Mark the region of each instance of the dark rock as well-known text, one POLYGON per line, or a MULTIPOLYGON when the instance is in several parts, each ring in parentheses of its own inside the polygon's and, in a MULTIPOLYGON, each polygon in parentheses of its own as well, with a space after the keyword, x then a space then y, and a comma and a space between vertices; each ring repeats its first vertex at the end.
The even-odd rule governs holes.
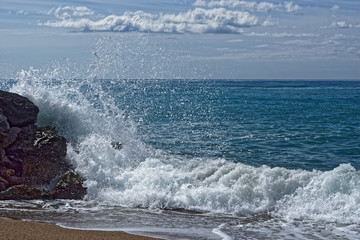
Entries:
POLYGON ((116 141, 112 142, 111 143, 112 147, 117 150, 121 150, 122 148, 122 144, 120 142, 116 141))
POLYGON ((13 127, 6 131, 0 132, 0 148, 5 148, 14 143, 17 138, 18 135, 21 130, 21 129, 17 127, 13 127))
POLYGON ((23 200, 42 199, 50 199, 51 197, 48 192, 44 189, 43 188, 31 187, 27 186, 24 184, 20 185, 16 185, 9 188, 4 191, 0 192, 0 200, 23 200))
POLYGON ((26 178, 24 177, 13 176, 9 176, 8 179, 10 185, 20 185, 26 182, 26 178))
POLYGON ((83 186, 84 179, 74 171, 73 167, 66 161, 66 139, 58 135, 55 129, 51 127, 37 127, 35 124, 39 109, 26 98, 16 94, 0 91, 0 199, 50 199, 54 198, 71 199, 82 199, 85 195, 87 190, 83 186))
POLYGON ((29 151, 27 151, 27 155, 23 157, 22 170, 22 176, 27 177, 33 177, 37 178, 39 183, 50 183, 51 180, 58 176, 60 176, 69 169, 70 169, 70 165, 65 161, 66 151, 66 142, 65 138, 57 135, 56 131, 53 128, 47 127, 45 128, 38 128, 35 137, 33 144, 33 148, 29 151))
POLYGON ((1 182, 7 185, 9 184, 8 180, 1 176, 0 177, 0 182, 1 182))
POLYGON ((6 190, 6 186, 5 185, 3 182, 0 182, 0 192, 6 190))
POLYGON ((3 113, 7 118, 7 120, 11 126, 22 127, 31 124, 35 124, 39 110, 37 106, 36 106, 30 101, 26 98, 17 94, 13 93, 5 92, 0 90, 0 109, 2 109, 3 113))
POLYGON ((7 120, 7 118, 4 114, 3 116, 3 112, 1 108, 0 111, 0 132, 4 131, 8 131, 6 130, 10 129, 10 126, 7 120))
POLYGON ((56 184, 51 193, 52 197, 58 199, 81 199, 85 196, 86 192, 86 188, 83 187, 83 185, 84 179, 73 171, 74 170, 70 170, 63 174, 59 179, 56 184))
POLYGON ((9 159, 8 158, 5 154, 5 151, 4 150, 0 148, 0 165, 2 165, 6 163, 10 163, 9 159))
POLYGON ((7 178, 14 175, 15 173, 16 172, 12 169, 9 169, 5 167, 0 167, 0 175, 3 177, 7 178))
POLYGON ((34 147, 35 134, 38 128, 34 125, 27 125, 29 126, 22 127, 21 130, 18 135, 16 141, 10 146, 6 148, 7 156, 11 156, 12 154, 17 155, 18 155, 20 160, 22 157, 20 156, 24 155, 24 152, 33 151, 34 147))

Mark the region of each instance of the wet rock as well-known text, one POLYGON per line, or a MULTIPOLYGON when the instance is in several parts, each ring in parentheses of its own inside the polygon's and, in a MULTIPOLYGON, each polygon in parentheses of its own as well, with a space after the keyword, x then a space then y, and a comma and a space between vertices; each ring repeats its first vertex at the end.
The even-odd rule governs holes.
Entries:
POLYGON ((21 155, 23 155, 25 151, 26 152, 30 151, 34 149, 34 146, 35 134, 38 128, 34 125, 32 124, 21 128, 21 130, 18 135, 16 141, 10 146, 6 148, 7 156, 12 155, 10 154, 19 155, 19 159, 21 159, 21 155))
POLYGON ((22 176, 27 177, 35 177, 39 183, 50 183, 50 181, 56 177, 61 176, 65 172, 72 166, 65 161, 66 151, 66 141, 64 137, 58 136, 56 132, 53 128, 46 127, 44 128, 40 128, 36 131, 35 136, 33 143, 33 147, 29 150, 27 155, 23 157, 22 170, 22 176))
POLYGON ((0 147, 0 165, 3 165, 7 163, 11 163, 10 162, 8 158, 5 154, 5 153, 4 149, 1 149, 0 147))
POLYGON ((31 124, 35 124, 39 110, 37 106, 36 106, 30 101, 26 98, 17 94, 13 93, 5 92, 0 90, 0 108, 2 109, 3 113, 7 118, 8 123, 12 126, 21 127, 31 124))
POLYGON ((8 185, 9 183, 7 179, 1 176, 0 177, 0 182, 4 183, 4 184, 8 185))
POLYGON ((5 167, 0 167, 0 174, 2 177, 9 178, 9 177, 14 175, 15 173, 16 172, 12 169, 9 169, 5 167))
POLYGON ((54 128, 50 127, 37 127, 35 124, 38 112, 38 108, 26 98, 16 94, 0 91, 0 199, 50 199, 54 198, 71 199, 80 199, 84 197, 87 189, 83 187, 83 179, 75 172, 73 168, 66 160, 66 139, 58 134, 54 128))
POLYGON ((1 132, 0 133, 0 148, 5 148, 14 143, 17 138, 18 135, 21 130, 21 129, 17 127, 13 127, 8 130, 1 132))
POLYGON ((48 192, 44 189, 36 187, 31 187, 24 185, 26 184, 22 184, 20 185, 16 185, 9 188, 4 191, 0 192, 0 200, 17 200, 21 199, 22 200, 43 199, 50 199, 51 197, 48 192))
POLYGON ((26 182, 26 178, 25 177, 11 176, 9 177, 8 178, 9 184, 12 185, 20 185, 26 182))
POLYGON ((2 182, 0 182, 0 192, 4 191, 5 189, 6 191, 6 187, 4 183, 2 182))
POLYGON ((116 141, 112 142, 111 143, 112 147, 117 150, 121 150, 122 148, 122 144, 120 142, 116 141))
POLYGON ((59 179, 55 185, 51 193, 52 197, 58 199, 81 199, 85 196, 86 192, 86 188, 83 187, 83 184, 84 180, 81 176, 77 174, 72 170, 70 170, 63 174, 59 179))
POLYGON ((0 132, 6 131, 11 128, 10 127, 10 126, 7 120, 7 118, 3 113, 2 109, 0 109, 0 132))

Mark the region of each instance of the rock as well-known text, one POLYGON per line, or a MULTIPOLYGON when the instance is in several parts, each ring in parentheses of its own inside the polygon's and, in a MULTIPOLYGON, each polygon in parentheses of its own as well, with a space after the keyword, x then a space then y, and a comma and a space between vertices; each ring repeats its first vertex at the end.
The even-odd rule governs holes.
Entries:
POLYGON ((21 129, 17 127, 13 127, 5 131, 1 132, 0 133, 0 148, 5 148, 9 146, 13 143, 14 143, 17 138, 18 135, 21 130, 21 129))
POLYGON ((3 113, 7 118, 7 120, 11 126, 22 127, 31 124, 35 124, 39 110, 37 106, 36 106, 30 101, 26 98, 17 94, 13 93, 5 92, 0 90, 0 108, 2 109, 3 113))
POLYGON ((74 170, 70 170, 63 174, 59 179, 56 184, 51 193, 52 197, 58 199, 81 199, 85 196, 86 192, 86 188, 83 187, 83 185, 84 179, 73 171, 74 170))
POLYGON ((5 189, 6 191, 6 187, 4 183, 2 182, 0 182, 0 192, 4 191, 5 189))
POLYGON ((122 144, 120 142, 116 141, 112 142, 111 143, 112 147, 117 150, 121 150, 122 148, 122 144))
POLYGON ((37 127, 35 124, 37 118, 38 108, 26 98, 16 94, 0 91, 0 199, 50 199, 54 198, 69 199, 82 199, 85 195, 87 190, 83 186, 84 179, 74 171, 73 167, 66 161, 66 139, 58 134, 54 128, 50 127, 37 127))
POLYGON ((33 144, 33 148, 29 151, 27 151, 27 155, 23 157, 22 170, 22 176, 27 177, 35 177, 39 183, 50 183, 50 181, 56 177, 60 176, 69 169, 70 169, 70 165, 65 161, 66 151, 66 141, 64 137, 58 136, 56 132, 53 128, 46 127, 44 128, 38 128, 35 134, 35 138, 33 144))
POLYGON ((26 178, 25 177, 11 176, 9 177, 8 178, 9 184, 12 185, 20 185, 26 182, 26 178))
POLYGON ((6 131, 11 128, 10 127, 10 126, 7 120, 7 118, 3 113, 2 109, 0 109, 0 132, 6 131))
POLYGON ((0 176, 0 181, 3 183, 8 185, 10 183, 6 180, 8 179, 4 179, 6 178, 0 176))
POLYGON ((15 173, 16 172, 12 169, 9 169, 5 167, 0 167, 0 174, 2 177, 9 178, 9 177, 14 175, 15 173))
POLYGON ((8 163, 9 164, 10 162, 8 158, 5 154, 5 153, 4 149, 1 149, 0 147, 0 165, 4 165, 8 163))
POLYGON ((11 146, 7 147, 7 154, 8 156, 12 154, 19 155, 23 154, 25 152, 30 151, 34 149, 34 144, 35 136, 37 129, 38 128, 34 125, 32 124, 21 128, 21 130, 18 135, 16 141, 11 146))
POLYGON ((42 199, 50 199, 51 197, 48 192, 44 189, 35 187, 31 187, 27 186, 25 184, 13 186, 4 191, 0 192, 0 200, 23 200, 42 199))

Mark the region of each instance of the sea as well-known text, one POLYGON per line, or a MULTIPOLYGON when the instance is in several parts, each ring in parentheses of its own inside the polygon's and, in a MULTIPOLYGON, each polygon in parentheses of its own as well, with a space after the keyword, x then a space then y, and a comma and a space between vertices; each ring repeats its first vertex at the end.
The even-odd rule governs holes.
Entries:
POLYGON ((62 200, 0 201, 0 216, 23 220, 52 223, 67 228, 93 230, 120 231, 169 239, 360 239, 360 81, 272 80, 180 79, 103 79, 91 75, 87 78, 75 79, 69 74, 59 74, 59 69, 41 70, 31 69, 20 71, 15 78, 1 80, 0 89, 25 95, 40 108, 37 125, 41 126, 52 125, 67 139, 67 159, 86 180, 87 194, 83 200, 62 200), (121 149, 114 149, 114 143, 121 144, 121 149))

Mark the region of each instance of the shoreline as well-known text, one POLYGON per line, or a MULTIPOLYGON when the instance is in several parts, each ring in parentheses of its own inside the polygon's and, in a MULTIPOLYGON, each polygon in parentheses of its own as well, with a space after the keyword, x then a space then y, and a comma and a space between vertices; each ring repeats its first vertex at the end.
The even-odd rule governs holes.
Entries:
POLYGON ((0 236, 5 239, 10 240, 16 240, 20 239, 25 240, 121 240, 156 240, 161 238, 155 238, 135 235, 120 231, 108 231, 88 230, 84 230, 64 228, 54 224, 27 221, 15 220, 7 218, 0 217, 0 236))

